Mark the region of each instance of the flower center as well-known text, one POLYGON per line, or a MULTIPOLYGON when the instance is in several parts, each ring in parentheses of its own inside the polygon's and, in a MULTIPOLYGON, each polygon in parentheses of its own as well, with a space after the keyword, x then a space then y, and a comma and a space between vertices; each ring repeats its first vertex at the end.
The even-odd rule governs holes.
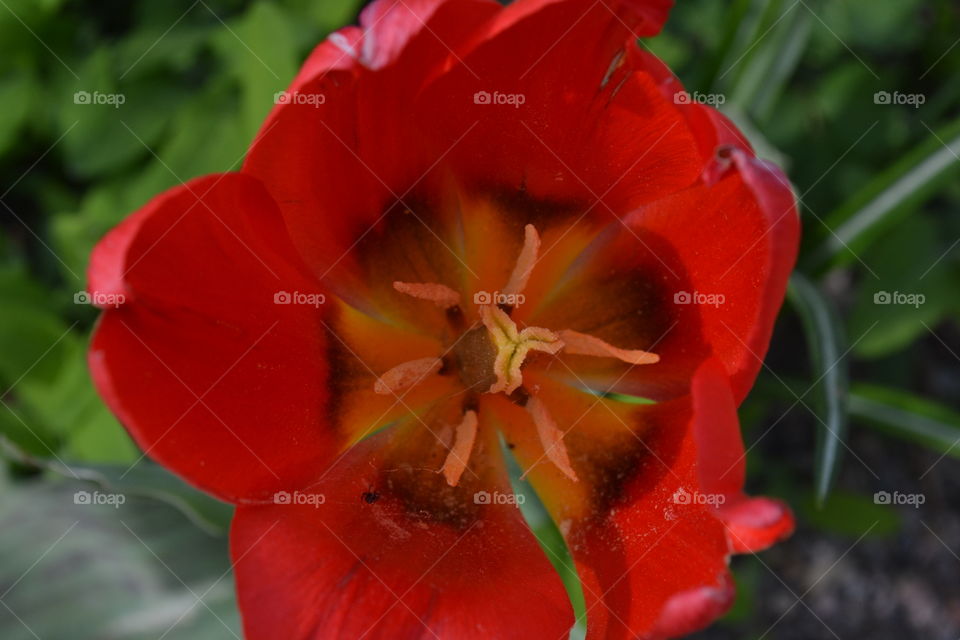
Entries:
MULTIPOLYGON (((430 376, 455 368, 468 393, 503 393, 526 409, 531 418, 548 459, 569 479, 576 481, 577 476, 572 466, 560 431, 543 402, 536 395, 536 389, 524 389, 522 370, 531 352, 555 356, 561 353, 614 358, 636 365, 657 363, 660 358, 655 354, 640 350, 621 349, 593 336, 566 329, 557 331, 534 326, 519 328, 510 315, 511 307, 488 302, 477 305, 481 322, 463 330, 453 347, 449 358, 422 358, 397 365, 379 376, 374 387, 375 393, 398 395, 430 376)), ((455 438, 441 470, 450 486, 456 486, 467 465, 478 428, 478 413, 473 408, 465 410, 462 421, 455 427, 455 438)), ((506 285, 500 292, 505 296, 516 296, 522 294, 537 263, 541 239, 535 227, 529 224, 525 228, 523 246, 506 285)), ((446 310, 451 318, 462 319, 460 293, 445 284, 398 282, 392 284, 397 292, 434 304, 446 310)))

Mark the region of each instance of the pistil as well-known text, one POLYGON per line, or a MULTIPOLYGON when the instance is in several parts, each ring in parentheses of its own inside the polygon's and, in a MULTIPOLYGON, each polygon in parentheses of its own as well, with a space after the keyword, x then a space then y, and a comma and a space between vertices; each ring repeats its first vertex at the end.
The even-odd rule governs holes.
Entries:
POLYGON ((496 351, 494 370, 496 381, 489 389, 489 393, 503 392, 509 395, 522 385, 521 368, 529 351, 540 351, 555 355, 564 345, 556 333, 540 327, 527 327, 520 331, 510 317, 501 309, 492 305, 483 305, 480 309, 481 320, 489 332, 496 351))
MULTIPOLYGON (((487 392, 511 395, 514 402, 525 407, 533 422, 545 455, 570 481, 579 481, 563 440, 563 433, 534 389, 523 389, 524 393, 513 395, 523 386, 522 369, 530 352, 535 351, 555 355, 562 351, 568 354, 618 359, 633 366, 658 363, 659 355, 644 350, 619 348, 594 336, 567 329, 556 332, 540 327, 528 326, 520 330, 510 315, 512 308, 483 303, 478 309, 482 326, 472 325, 451 347, 452 355, 448 360, 454 363, 465 387, 472 394, 487 392)), ((440 470, 450 486, 457 486, 465 470, 476 441, 478 426, 477 411, 466 410, 456 429, 454 441, 440 470)), ((444 365, 440 358, 422 358, 397 365, 376 380, 374 390, 380 394, 397 393, 410 388, 428 376, 440 372, 444 365)), ((524 243, 507 283, 501 292, 506 295, 522 295, 537 263, 541 241, 535 226, 527 224, 524 229, 524 243)), ((456 290, 438 283, 414 283, 395 281, 392 286, 400 293, 435 304, 462 319, 461 296, 456 290)), ((451 325, 463 331, 459 322, 451 325)))

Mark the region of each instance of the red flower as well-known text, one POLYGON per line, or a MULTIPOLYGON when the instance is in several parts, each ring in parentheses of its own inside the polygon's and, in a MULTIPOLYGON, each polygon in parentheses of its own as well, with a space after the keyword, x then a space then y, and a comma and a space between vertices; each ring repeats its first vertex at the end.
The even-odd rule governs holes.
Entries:
POLYGON ((755 158, 747 142, 720 113, 685 97, 676 78, 634 39, 661 29, 670 0, 520 0, 505 8, 489 0, 378 0, 363 12, 360 25, 334 33, 314 51, 254 143, 241 172, 205 177, 161 195, 109 233, 92 255, 90 289, 124 295, 127 303, 102 314, 89 358, 101 394, 147 454, 202 489, 237 505, 231 540, 241 611, 249 638, 562 638, 574 621, 564 588, 515 506, 501 450, 501 437, 558 523, 583 578, 590 638, 668 638, 703 627, 733 601, 728 555, 765 547, 791 531, 792 516, 778 501, 743 496, 744 464, 736 411, 758 372, 797 252, 798 223, 792 194, 780 170, 755 158), (646 397, 646 403, 622 403, 608 393, 646 397))

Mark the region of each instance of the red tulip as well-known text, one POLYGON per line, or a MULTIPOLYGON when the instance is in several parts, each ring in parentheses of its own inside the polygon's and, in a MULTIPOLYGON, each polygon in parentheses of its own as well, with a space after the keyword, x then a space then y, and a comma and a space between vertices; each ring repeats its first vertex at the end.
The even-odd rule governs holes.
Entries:
POLYGON ((240 171, 200 178, 157 197, 103 238, 90 260, 90 290, 123 295, 127 303, 104 310, 89 354, 99 392, 148 455, 205 491, 237 505, 231 536, 240 606, 248 638, 563 638, 574 622, 565 589, 516 507, 500 444, 505 442, 558 525, 576 561, 588 607, 588 638, 670 638, 703 627, 726 610, 734 598, 727 564, 731 553, 762 549, 791 532, 793 518, 779 501, 744 496, 744 455, 736 411, 757 375, 797 252, 799 229, 792 189, 778 168, 755 158, 749 144, 725 117, 687 96, 669 70, 635 41, 662 28, 670 0, 519 0, 506 8, 489 0, 377 0, 362 13, 360 27, 346 27, 318 46, 266 122, 240 171), (626 404, 611 393, 646 399, 626 404))

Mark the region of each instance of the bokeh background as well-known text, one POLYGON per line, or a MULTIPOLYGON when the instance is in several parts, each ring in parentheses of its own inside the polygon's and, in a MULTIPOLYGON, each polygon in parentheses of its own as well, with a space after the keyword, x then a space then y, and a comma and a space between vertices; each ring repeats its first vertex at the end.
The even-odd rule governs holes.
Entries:
MULTIPOLYGON (((751 491, 783 497, 794 507, 800 524, 793 539, 763 554, 733 560, 740 595, 732 613, 698 639, 951 639, 960 638, 960 331, 960 180, 960 3, 950 0, 680 0, 663 36, 645 43, 675 69, 695 99, 715 103, 742 127, 762 155, 784 165, 797 188, 804 225, 803 253, 764 371, 741 413, 749 456, 751 491)), ((97 315, 81 294, 89 250, 107 229, 162 190, 194 177, 238 167, 249 141, 309 50, 329 31, 354 20, 361 4, 355 0, 0 0, 0 464, 0 639, 208 639, 240 636, 227 548, 230 508, 193 490, 143 457, 94 393, 85 365, 84 350, 97 315)), ((578 596, 557 531, 533 507, 527 516, 578 596)))

